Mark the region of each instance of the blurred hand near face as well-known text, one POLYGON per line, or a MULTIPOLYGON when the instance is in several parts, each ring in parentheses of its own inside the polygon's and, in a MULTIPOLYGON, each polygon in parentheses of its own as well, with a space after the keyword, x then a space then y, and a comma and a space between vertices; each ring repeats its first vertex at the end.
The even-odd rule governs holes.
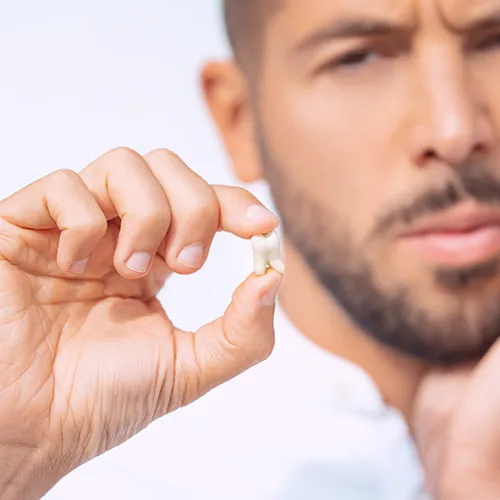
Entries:
POLYGON ((430 489, 438 500, 497 500, 500 496, 500 392, 498 388, 500 377, 500 345, 498 342, 477 366, 472 366, 451 370, 434 370, 423 379, 415 405, 414 431, 421 453, 430 489))

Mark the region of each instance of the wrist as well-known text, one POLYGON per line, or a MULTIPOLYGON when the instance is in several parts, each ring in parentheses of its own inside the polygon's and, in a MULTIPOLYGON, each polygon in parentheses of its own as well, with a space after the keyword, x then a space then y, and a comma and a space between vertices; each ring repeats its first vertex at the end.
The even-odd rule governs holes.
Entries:
POLYGON ((39 499, 44 495, 55 485, 62 475, 58 477, 53 471, 52 467, 48 466, 49 461, 45 459, 42 451, 38 449, 31 449, 24 447, 13 445, 0 445, 0 500, 31 500, 39 499))

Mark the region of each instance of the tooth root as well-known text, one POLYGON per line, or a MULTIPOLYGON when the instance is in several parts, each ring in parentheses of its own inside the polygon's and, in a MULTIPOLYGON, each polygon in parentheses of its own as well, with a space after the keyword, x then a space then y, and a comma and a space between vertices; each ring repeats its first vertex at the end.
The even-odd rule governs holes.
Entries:
POLYGON ((255 259, 254 271, 256 275, 261 276, 266 274, 267 267, 267 263, 266 259, 255 259))
POLYGON ((284 274, 285 270, 285 266, 283 261, 280 259, 274 259, 270 261, 270 266, 276 271, 281 274, 284 274))

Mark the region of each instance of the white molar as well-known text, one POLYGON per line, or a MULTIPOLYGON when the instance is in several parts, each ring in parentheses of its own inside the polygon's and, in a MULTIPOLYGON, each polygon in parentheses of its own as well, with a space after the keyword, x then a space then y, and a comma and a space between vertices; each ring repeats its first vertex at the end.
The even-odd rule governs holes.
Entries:
POLYGON ((281 249, 279 237, 276 231, 274 231, 266 235, 253 236, 251 240, 254 253, 254 266, 255 274, 261 276, 265 274, 268 266, 283 275, 285 268, 281 252, 281 249))

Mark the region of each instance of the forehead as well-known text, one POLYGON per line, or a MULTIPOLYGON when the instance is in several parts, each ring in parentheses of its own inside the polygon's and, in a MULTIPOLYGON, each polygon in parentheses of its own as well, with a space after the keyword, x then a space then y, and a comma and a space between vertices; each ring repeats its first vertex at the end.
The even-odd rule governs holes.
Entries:
POLYGON ((438 24, 454 29, 459 29, 493 13, 500 14, 500 0, 286 0, 277 14, 271 22, 271 31, 279 32, 280 36, 284 37, 284 42, 288 37, 295 39, 305 36, 312 30, 326 24, 344 20, 359 19, 379 20, 400 25, 407 25, 417 28, 423 28, 430 24, 438 24))

